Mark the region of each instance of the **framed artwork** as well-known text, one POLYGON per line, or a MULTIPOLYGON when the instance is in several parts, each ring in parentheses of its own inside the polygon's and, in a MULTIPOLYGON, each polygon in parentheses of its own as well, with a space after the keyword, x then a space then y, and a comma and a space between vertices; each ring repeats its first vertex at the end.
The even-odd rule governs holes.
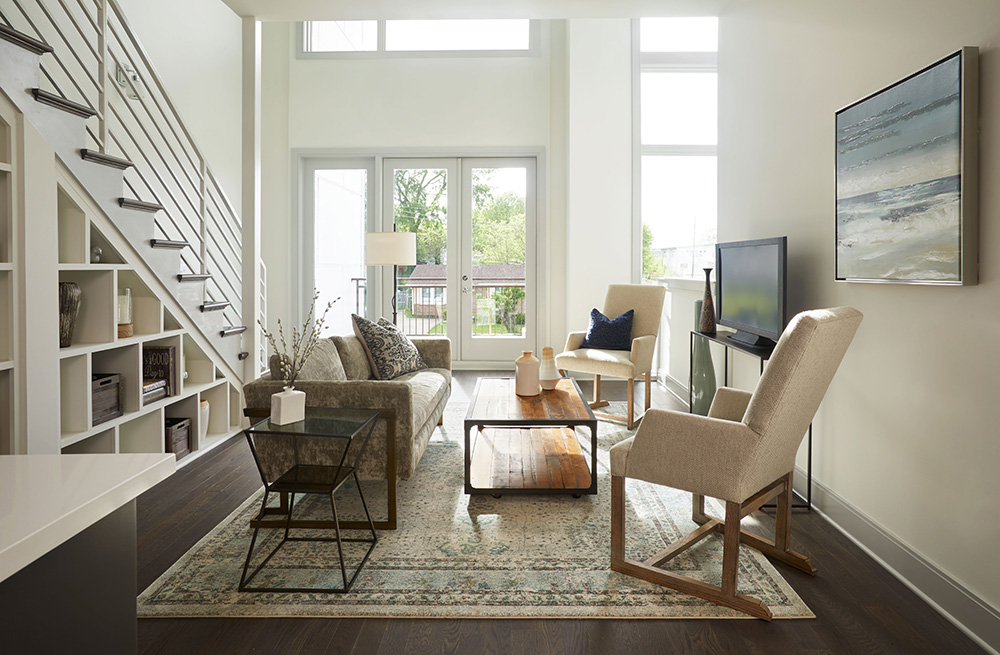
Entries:
POLYGON ((964 47, 957 52, 897 82, 836 112, 836 279, 841 281, 949 285, 975 285, 978 281, 978 187, 977 183, 978 47, 964 47))

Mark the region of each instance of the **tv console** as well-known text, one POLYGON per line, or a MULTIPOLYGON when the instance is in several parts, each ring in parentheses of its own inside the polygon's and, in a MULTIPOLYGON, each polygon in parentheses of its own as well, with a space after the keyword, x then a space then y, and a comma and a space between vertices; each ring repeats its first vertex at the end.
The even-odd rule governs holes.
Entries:
MULTIPOLYGON (((723 386, 728 386, 730 379, 729 350, 737 351, 758 359, 760 363, 760 375, 764 372, 765 362, 769 360, 776 344, 772 342, 767 345, 759 346, 751 345, 732 338, 735 332, 723 330, 719 330, 713 334, 692 330, 689 339, 689 412, 693 402, 693 380, 694 340, 696 336, 721 345, 725 348, 724 357, 724 365, 723 386)), ((793 508, 804 508, 811 511, 812 463, 812 424, 810 423, 808 433, 807 484, 805 504, 793 504, 793 508)), ((766 509, 775 505, 764 505, 766 509)))

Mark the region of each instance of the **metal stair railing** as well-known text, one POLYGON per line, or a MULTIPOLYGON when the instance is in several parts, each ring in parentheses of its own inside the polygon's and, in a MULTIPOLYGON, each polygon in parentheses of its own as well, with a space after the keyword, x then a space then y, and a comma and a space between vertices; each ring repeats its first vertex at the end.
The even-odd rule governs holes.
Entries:
POLYGON ((164 209, 156 213, 153 238, 188 242, 191 247, 181 250, 181 273, 208 273, 213 276, 206 284, 206 301, 228 301, 231 305, 223 312, 227 324, 242 325, 242 223, 184 123, 148 57, 115 0, 0 0, 0 14, 7 26, 51 44, 55 53, 42 59, 40 88, 93 108, 98 113, 87 121, 87 147, 135 163, 125 174, 126 193, 137 199, 162 205, 164 209))

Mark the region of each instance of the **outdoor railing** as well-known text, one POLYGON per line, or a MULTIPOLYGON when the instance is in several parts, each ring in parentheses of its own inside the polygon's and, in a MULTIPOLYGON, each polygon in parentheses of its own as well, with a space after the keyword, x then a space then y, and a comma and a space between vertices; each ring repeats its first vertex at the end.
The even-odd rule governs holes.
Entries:
POLYGON ((187 241, 191 246, 181 251, 181 272, 210 273, 206 300, 231 302, 224 314, 231 325, 242 325, 242 223, 194 141, 115 0, 0 0, 0 13, 8 26, 48 43, 55 51, 41 59, 41 88, 92 108, 98 113, 87 121, 87 148, 130 160, 135 165, 125 172, 126 195, 164 206, 155 216, 155 238, 187 241))

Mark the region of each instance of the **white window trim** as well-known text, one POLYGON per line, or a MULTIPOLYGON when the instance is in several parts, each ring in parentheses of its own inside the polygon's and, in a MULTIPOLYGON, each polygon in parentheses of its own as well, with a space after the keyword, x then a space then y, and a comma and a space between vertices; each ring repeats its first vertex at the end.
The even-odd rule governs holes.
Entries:
MULTIPOLYGON (((632 19, 632 125, 633 159, 632 163, 633 201, 632 277, 634 283, 642 283, 642 261, 641 164, 643 156, 718 156, 718 145, 683 145, 667 144, 643 145, 641 139, 641 73, 655 71, 684 72, 718 72, 718 52, 656 52, 644 53, 640 51, 640 18, 632 19)), ((672 278, 679 280, 688 278, 672 278)))
POLYGON ((317 52, 305 51, 305 22, 301 21, 294 24, 296 51, 295 55, 297 59, 380 59, 403 58, 492 58, 515 57, 541 57, 541 20, 533 19, 529 20, 529 47, 525 49, 481 50, 454 50, 388 51, 385 45, 386 21, 382 19, 378 21, 377 49, 373 51, 317 52))

